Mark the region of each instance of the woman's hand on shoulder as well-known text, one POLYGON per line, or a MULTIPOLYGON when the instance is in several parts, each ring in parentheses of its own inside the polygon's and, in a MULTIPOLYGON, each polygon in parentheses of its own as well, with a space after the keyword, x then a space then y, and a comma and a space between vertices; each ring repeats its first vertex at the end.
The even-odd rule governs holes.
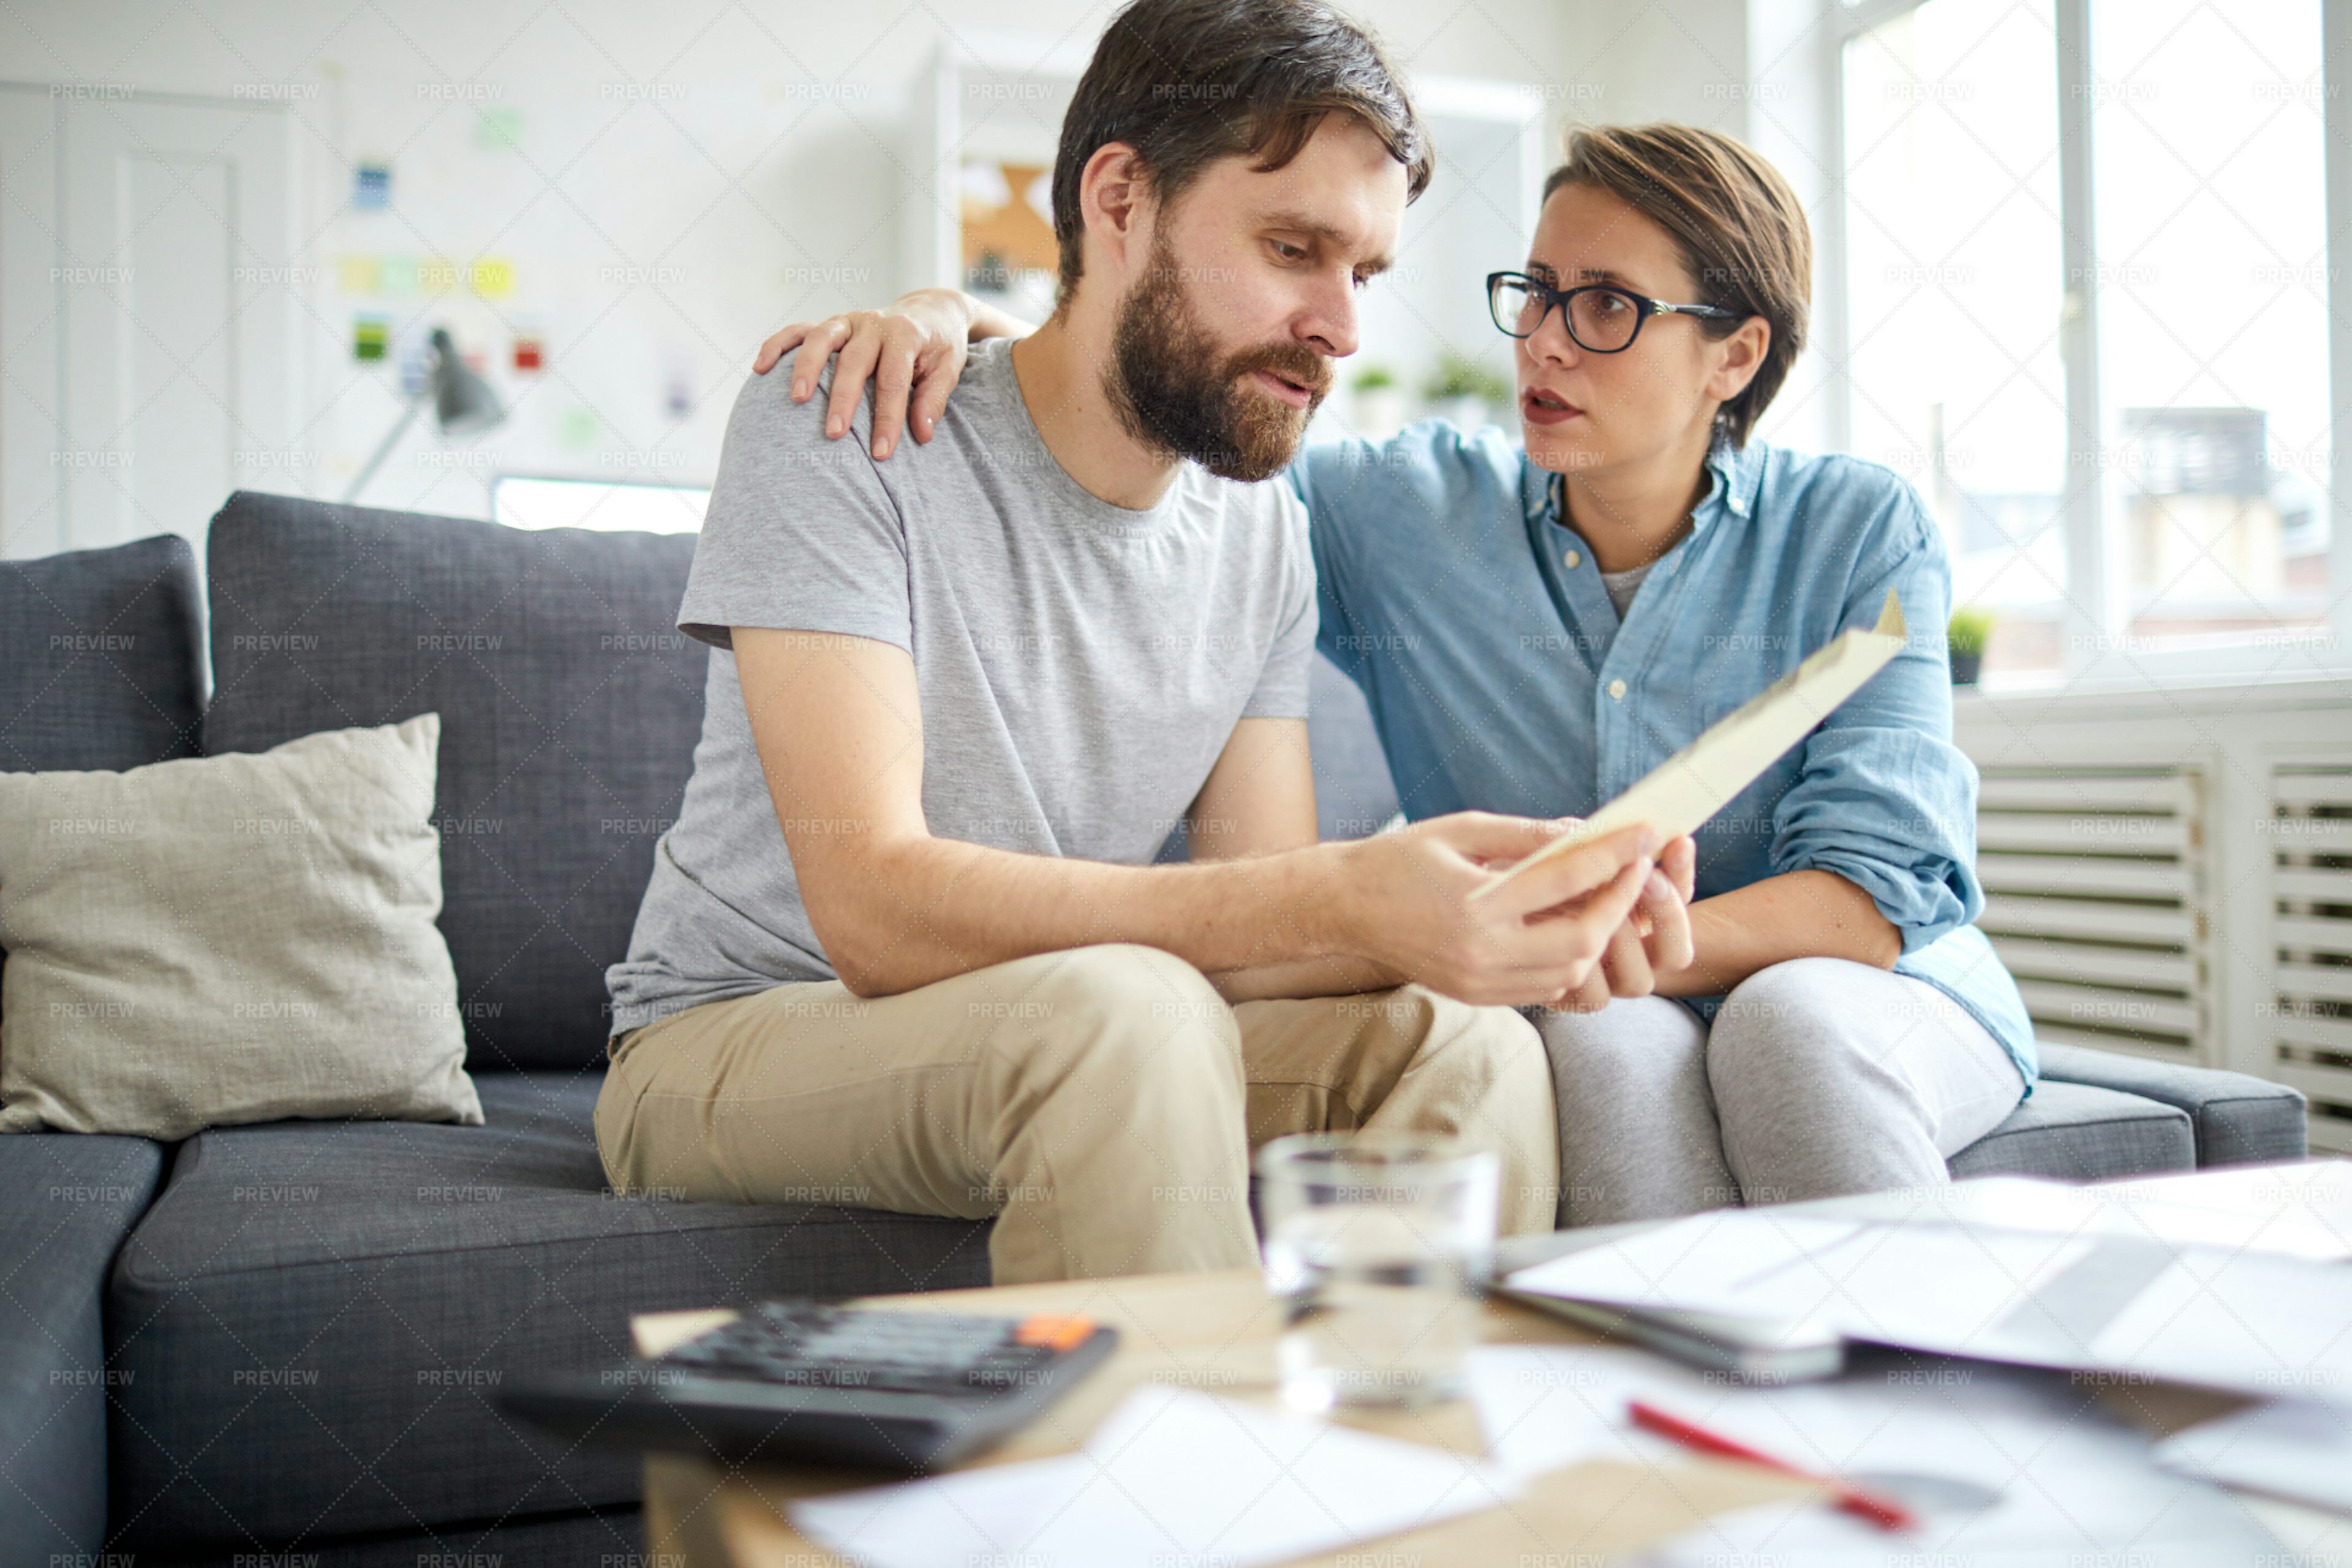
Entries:
POLYGON ((887 309, 845 311, 816 321, 790 324, 763 342, 754 363, 755 373, 766 374, 794 347, 799 351, 793 363, 791 394, 794 402, 805 402, 815 391, 827 357, 837 354, 825 421, 826 437, 844 436, 869 380, 874 387, 872 456, 880 460, 896 449, 901 433, 910 426, 918 443, 928 443, 966 363, 972 321, 964 295, 950 289, 922 289, 905 296, 887 309))

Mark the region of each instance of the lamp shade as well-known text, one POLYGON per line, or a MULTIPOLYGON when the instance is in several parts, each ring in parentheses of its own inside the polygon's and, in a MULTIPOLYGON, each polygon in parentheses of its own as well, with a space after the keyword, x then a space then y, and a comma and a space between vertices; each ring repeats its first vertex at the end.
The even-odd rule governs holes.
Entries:
POLYGON ((503 421, 505 411, 494 390, 459 359, 448 331, 436 327, 429 337, 434 353, 430 381, 437 427, 445 434, 465 434, 488 428, 503 421))

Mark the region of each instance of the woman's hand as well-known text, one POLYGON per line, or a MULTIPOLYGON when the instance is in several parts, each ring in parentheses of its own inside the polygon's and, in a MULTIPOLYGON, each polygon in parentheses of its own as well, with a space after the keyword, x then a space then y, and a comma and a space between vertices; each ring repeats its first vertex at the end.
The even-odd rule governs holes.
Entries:
POLYGON ((932 289, 912 291, 884 310, 851 310, 812 323, 793 323, 766 340, 754 361, 754 372, 766 374, 793 347, 800 349, 792 369, 791 396, 803 403, 814 392, 827 356, 838 353, 824 428, 828 439, 845 434, 870 376, 874 384, 873 458, 887 458, 909 422, 918 443, 928 443, 964 365, 977 316, 968 297, 954 289, 932 289))
POLYGON ((1659 978, 1688 967, 1696 958, 1687 909, 1695 894, 1696 846, 1685 835, 1668 842, 1660 852, 1628 919, 1612 933, 1599 966, 1548 1005, 1556 1010, 1580 1013, 1600 1011, 1614 997, 1637 997, 1654 994, 1659 978))

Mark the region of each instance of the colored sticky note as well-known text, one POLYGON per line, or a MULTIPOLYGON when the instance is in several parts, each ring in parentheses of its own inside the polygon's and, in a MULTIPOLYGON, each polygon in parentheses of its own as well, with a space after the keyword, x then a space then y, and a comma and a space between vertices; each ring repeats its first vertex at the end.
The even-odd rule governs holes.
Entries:
POLYGON ((520 149, 522 121, 520 110, 512 109, 484 109, 477 120, 476 139, 477 146, 493 149, 520 149))
POLYGON ((361 163, 355 167, 352 200, 353 207, 363 210, 382 210, 389 206, 391 184, 391 171, 388 165, 374 163, 361 163))
POLYGON ((417 285, 418 268, 415 257, 401 255, 387 255, 380 259, 378 267, 378 286, 383 292, 403 294, 414 292, 417 285))
POLYGON ((473 262, 470 273, 471 287, 476 294, 486 299, 504 298, 512 292, 514 279, 511 263, 502 258, 488 258, 473 262))
POLYGON ((541 341, 536 336, 518 335, 513 342, 512 363, 514 370, 520 372, 535 372, 543 368, 543 348, 541 341))
POLYGON ((458 266, 444 258, 431 257, 419 259, 415 264, 417 288, 428 292, 436 293, 448 291, 457 286, 459 276, 458 266))
POLYGON ((339 278, 342 290, 347 293, 373 293, 379 290, 380 267, 378 258, 372 256, 344 256, 339 260, 339 278))
POLYGON ((383 316, 362 314, 354 318, 352 342, 353 360, 364 362, 383 361, 386 356, 389 335, 388 322, 383 316))

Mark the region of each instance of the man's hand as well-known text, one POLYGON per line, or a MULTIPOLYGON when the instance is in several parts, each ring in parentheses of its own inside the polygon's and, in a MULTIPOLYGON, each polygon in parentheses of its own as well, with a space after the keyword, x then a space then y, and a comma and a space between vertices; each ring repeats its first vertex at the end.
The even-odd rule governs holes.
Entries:
POLYGON ((1634 824, 1562 855, 1484 898, 1473 900, 1499 867, 1526 857, 1556 825, 1466 811, 1349 846, 1337 901, 1343 946, 1397 973, 1461 1000, 1485 1005, 1557 1005, 1601 974, 1601 963, 1644 891, 1662 837, 1654 828, 1634 824))
POLYGON ((1685 835, 1668 843, 1647 878, 1629 920, 1612 934, 1600 966, 1577 987, 1549 1005, 1558 1010, 1582 1013, 1601 1010, 1614 997, 1636 997, 1654 994, 1660 977, 1675 974, 1694 963, 1696 952, 1688 910, 1695 890, 1696 846, 1685 835))
POLYGON ((838 353, 824 425, 828 439, 845 434, 870 376, 874 384, 873 458, 887 458, 909 423, 918 443, 928 443, 964 366, 976 318, 967 296, 953 289, 933 289, 910 291, 887 310, 845 311, 816 322, 791 324, 764 341, 754 363, 755 373, 765 374, 796 345, 791 392, 794 402, 804 402, 814 393, 828 355, 838 353))

